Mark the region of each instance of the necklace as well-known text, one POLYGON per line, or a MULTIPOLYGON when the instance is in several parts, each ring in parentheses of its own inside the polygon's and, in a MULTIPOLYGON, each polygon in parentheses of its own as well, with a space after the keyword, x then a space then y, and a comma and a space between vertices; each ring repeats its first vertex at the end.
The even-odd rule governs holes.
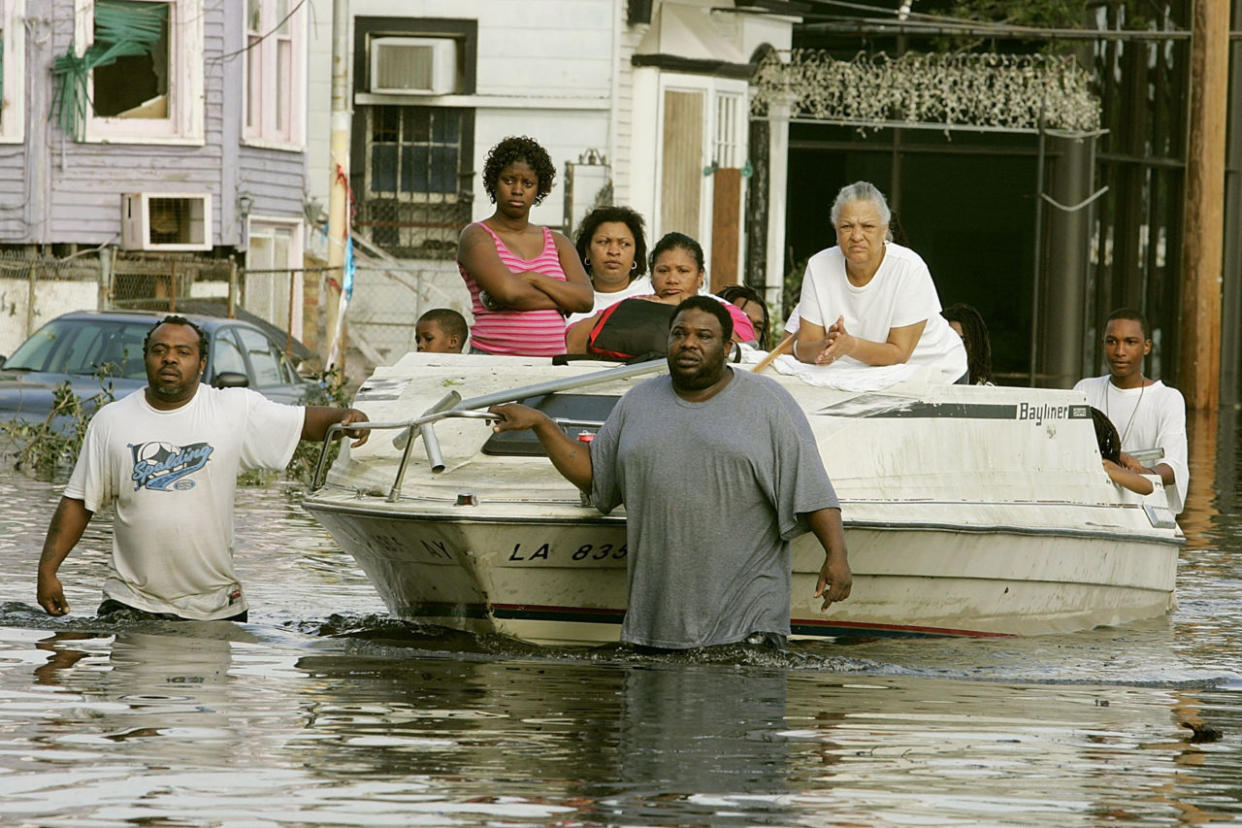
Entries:
MULTIPOLYGON (((1145 394, 1146 382, 1140 388, 1140 393, 1138 398, 1127 422, 1125 429, 1122 433, 1120 439, 1121 446, 1125 446, 1127 437, 1138 409, 1141 404, 1144 393, 1145 394)), ((1109 380, 1106 387, 1105 404, 1105 415, 1109 417, 1109 402, 1113 383, 1109 380)))

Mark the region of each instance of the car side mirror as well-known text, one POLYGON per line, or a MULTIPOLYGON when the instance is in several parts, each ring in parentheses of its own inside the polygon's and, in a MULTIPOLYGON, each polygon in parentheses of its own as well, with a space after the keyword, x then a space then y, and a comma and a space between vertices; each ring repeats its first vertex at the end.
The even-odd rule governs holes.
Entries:
POLYGON ((244 388, 249 386, 249 379, 245 374, 237 372, 229 372, 225 371, 216 375, 211 383, 213 387, 220 388, 244 388))

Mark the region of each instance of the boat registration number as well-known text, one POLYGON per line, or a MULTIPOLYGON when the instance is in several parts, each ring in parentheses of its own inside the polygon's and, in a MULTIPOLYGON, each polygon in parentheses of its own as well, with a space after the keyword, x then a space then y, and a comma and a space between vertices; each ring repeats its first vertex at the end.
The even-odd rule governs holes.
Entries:
POLYGON ((554 548, 551 543, 545 542, 534 546, 530 544, 515 543, 513 549, 508 558, 510 562, 519 562, 563 560, 567 557, 574 561, 623 560, 626 556, 627 552, 625 543, 619 546, 610 543, 594 544, 583 544, 572 550, 567 547, 559 546, 554 548))

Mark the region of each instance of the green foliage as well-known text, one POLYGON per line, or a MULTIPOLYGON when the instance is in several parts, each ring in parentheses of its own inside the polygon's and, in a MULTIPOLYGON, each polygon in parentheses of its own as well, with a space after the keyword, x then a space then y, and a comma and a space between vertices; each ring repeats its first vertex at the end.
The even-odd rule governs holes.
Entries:
MULTIPOLYGON (((91 418, 104 405, 116 400, 111 379, 120 368, 116 365, 106 362, 93 374, 99 383, 100 391, 84 399, 77 396, 67 380, 56 387, 51 411, 45 421, 34 423, 18 420, 0 421, 0 441, 13 447, 14 468, 26 471, 42 479, 50 479, 60 470, 72 467, 77 460, 82 442, 91 418)), ((287 479, 304 484, 309 483, 318 462, 322 443, 301 441, 283 473, 287 479)), ((249 470, 238 476, 239 486, 267 486, 277 477, 277 473, 264 470, 249 470)), ((343 376, 338 375, 338 382, 325 386, 333 404, 344 406, 350 405, 343 376)), ((329 446, 327 464, 331 464, 339 451, 340 441, 336 440, 329 446)))
POLYGON ((954 0, 950 12, 952 16, 985 22, 1003 23, 1011 25, 1047 28, 1083 28, 1087 19, 1087 3, 1083 0, 954 0))
MULTIPOLYGON (((803 280, 809 259, 803 259, 794 263, 783 278, 782 300, 786 319, 793 309, 800 301, 803 280)), ((773 329, 782 329, 776 341, 783 335, 783 327, 784 319, 779 322, 773 320, 773 329)))
MULTIPOLYGON (((323 441, 300 441, 285 471, 285 478, 304 484, 309 485, 318 462, 323 445, 323 441)), ((336 438, 328 445, 326 463, 325 468, 330 467, 340 450, 341 440, 336 438)))
POLYGON ((47 417, 43 422, 34 423, 18 420, 0 422, 0 431, 15 448, 14 468, 28 471, 39 477, 50 479, 61 466, 71 466, 76 461, 84 434, 94 411, 115 399, 110 378, 116 366, 105 364, 94 375, 100 380, 100 391, 84 400, 75 394, 69 381, 60 384, 53 390, 53 404, 47 417), (62 417, 67 420, 68 428, 58 428, 56 424, 62 417))
MULTIPOLYGON (((311 482, 323 446, 323 442, 300 441, 285 471, 285 478, 307 485, 311 482)), ((348 378, 337 369, 325 375, 324 380, 325 388, 331 400, 329 404, 341 407, 351 407, 352 401, 348 392, 348 378)), ((330 466, 335 460, 340 448, 341 439, 335 439, 328 445, 325 468, 330 466)), ((262 481, 255 485, 265 485, 262 481)))

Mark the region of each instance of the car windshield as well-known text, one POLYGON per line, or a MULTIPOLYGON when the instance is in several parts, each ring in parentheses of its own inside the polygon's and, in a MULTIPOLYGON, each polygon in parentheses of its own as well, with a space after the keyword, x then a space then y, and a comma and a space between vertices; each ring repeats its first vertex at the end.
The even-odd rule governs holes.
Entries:
POLYGON ((143 340, 150 327, 148 322, 96 319, 57 319, 42 327, 17 349, 4 363, 4 369, 87 375, 103 372, 110 376, 138 379, 146 377, 142 351, 143 340))

